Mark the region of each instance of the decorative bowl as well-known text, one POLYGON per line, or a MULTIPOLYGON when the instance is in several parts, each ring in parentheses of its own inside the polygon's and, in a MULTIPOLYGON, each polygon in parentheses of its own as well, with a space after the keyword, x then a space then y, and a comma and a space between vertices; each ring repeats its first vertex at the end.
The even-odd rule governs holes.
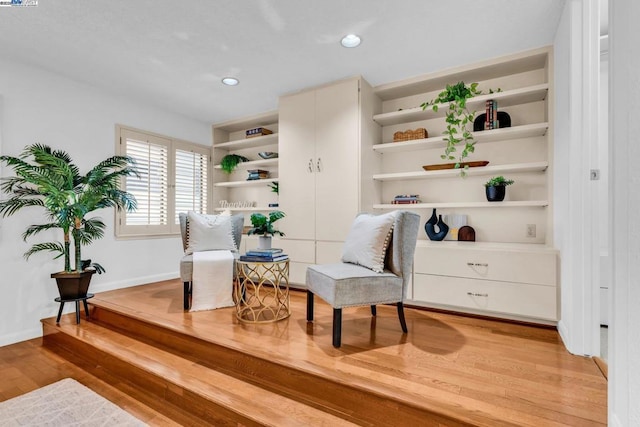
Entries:
POLYGON ((278 158, 278 153, 276 152, 259 152, 258 155, 263 159, 269 159, 278 158))

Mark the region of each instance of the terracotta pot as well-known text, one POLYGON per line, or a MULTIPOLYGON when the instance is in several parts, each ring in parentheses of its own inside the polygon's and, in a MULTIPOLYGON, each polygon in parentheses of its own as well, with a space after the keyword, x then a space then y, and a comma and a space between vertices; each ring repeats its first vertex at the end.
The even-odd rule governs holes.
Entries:
POLYGON ((58 287, 61 300, 74 300, 86 297, 92 276, 96 272, 93 270, 86 270, 81 272, 60 272, 51 274, 51 277, 56 279, 56 282, 58 287))

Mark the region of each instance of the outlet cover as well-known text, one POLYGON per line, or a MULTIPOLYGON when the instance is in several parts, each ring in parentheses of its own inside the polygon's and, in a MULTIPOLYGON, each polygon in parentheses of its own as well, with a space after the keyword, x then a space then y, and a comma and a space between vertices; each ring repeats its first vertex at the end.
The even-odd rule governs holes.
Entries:
POLYGON ((526 233, 527 237, 534 238, 536 237, 536 224, 527 224, 526 227, 526 233))

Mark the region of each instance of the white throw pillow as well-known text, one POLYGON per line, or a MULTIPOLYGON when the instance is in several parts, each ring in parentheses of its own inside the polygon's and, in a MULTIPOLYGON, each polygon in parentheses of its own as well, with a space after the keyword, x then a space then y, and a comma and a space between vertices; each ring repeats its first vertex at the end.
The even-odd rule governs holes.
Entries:
POLYGON ((381 215, 362 214, 356 217, 353 223, 343 247, 342 262, 357 264, 379 273, 383 273, 386 251, 396 217, 396 212, 392 212, 381 215))
POLYGON ((227 250, 236 251, 236 244, 233 235, 233 229, 231 216, 225 215, 206 215, 197 213, 193 211, 189 211, 187 215, 188 239, 188 244, 185 252, 188 254, 199 251, 220 250, 227 250))

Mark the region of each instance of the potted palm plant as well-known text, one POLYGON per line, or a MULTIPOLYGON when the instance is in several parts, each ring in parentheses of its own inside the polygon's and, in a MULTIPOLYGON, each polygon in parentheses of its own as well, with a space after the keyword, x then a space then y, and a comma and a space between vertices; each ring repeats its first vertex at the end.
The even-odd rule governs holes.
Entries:
POLYGON ((250 235, 254 234, 259 235, 259 248, 264 249, 271 248, 271 240, 273 235, 277 234, 281 236, 286 235, 282 232, 277 230, 273 227, 273 223, 285 216, 284 212, 280 211, 271 211, 268 217, 261 213, 253 213, 250 218, 253 227, 248 230, 247 234, 250 235))
POLYGON ((0 215, 7 217, 29 207, 39 207, 45 211, 48 222, 29 226, 22 236, 24 240, 44 231, 60 229, 63 241, 35 243, 24 255, 28 260, 33 254, 43 251, 52 252, 56 259, 64 256, 64 271, 50 275, 56 279, 62 300, 86 297, 88 287, 93 274, 104 272, 101 265, 82 260, 81 247, 103 237, 106 225, 97 217, 88 218, 87 214, 98 209, 111 207, 133 211, 136 207, 136 200, 132 194, 119 189, 120 177, 138 174, 132 158, 125 156, 112 156, 94 166, 86 175, 81 175, 79 169, 65 151, 55 150, 44 144, 34 144, 26 147, 20 157, 0 156, 0 162, 5 164, 15 172, 15 176, 3 178, 0 187, 0 191, 7 194, 8 198, 0 202, 0 215), (71 267, 72 242, 74 255, 74 268, 71 267))

